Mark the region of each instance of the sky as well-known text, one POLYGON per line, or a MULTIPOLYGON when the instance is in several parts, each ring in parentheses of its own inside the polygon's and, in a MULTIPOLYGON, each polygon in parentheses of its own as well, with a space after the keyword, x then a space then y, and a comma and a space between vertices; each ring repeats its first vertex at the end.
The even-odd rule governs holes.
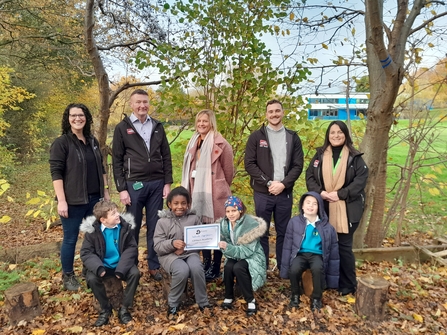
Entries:
MULTIPOLYGON (((295 27, 280 26, 290 29, 290 35, 269 36, 265 35, 261 38, 273 52, 273 65, 286 67, 296 62, 307 62, 311 69, 312 73, 309 81, 301 85, 300 90, 302 95, 320 93, 338 93, 344 91, 346 86, 343 82, 348 79, 348 67, 328 67, 340 56, 350 60, 357 64, 361 63, 360 59, 353 59, 353 52, 362 50, 365 46, 365 29, 363 16, 358 16, 351 26, 343 26, 344 21, 338 21, 315 30, 313 34, 295 27), (337 32, 331 43, 327 43, 327 49, 323 48, 322 43, 332 37, 337 32), (310 64, 307 60, 311 58, 316 59, 316 64, 310 64), (284 62, 284 55, 288 56, 288 60, 284 62), (326 67, 323 71, 316 67, 326 67)), ((436 33, 429 37, 423 29, 416 37, 411 39, 422 50, 423 60, 423 66, 430 67, 447 54, 447 44, 444 38, 447 28, 447 19, 443 18, 436 25, 436 33), (436 47, 432 48, 428 47, 426 42, 418 42, 423 40, 429 41, 436 47)), ((313 8, 312 10, 304 9, 296 11, 295 18, 312 20, 320 18, 322 13, 328 16, 332 16, 334 12, 320 8, 313 8)), ((364 11, 365 6, 362 0, 334 0, 332 3, 349 11, 357 10, 364 11)), ((389 24, 395 16, 396 1, 384 0, 384 21, 389 24)), ((354 76, 359 78, 367 74, 366 66, 349 66, 349 75, 351 85, 356 86, 352 78, 354 76)), ((146 76, 146 80, 156 80, 160 77, 155 69, 146 69, 137 76, 146 76)), ((114 67, 113 72, 119 75, 126 71, 125 66, 121 64, 114 67)), ((423 19, 428 19, 432 13, 428 13, 426 17, 419 19, 415 26, 421 23, 423 19)), ((322 3, 324 1, 307 0, 307 4, 322 3)), ((447 12, 447 7, 441 9, 447 12)))

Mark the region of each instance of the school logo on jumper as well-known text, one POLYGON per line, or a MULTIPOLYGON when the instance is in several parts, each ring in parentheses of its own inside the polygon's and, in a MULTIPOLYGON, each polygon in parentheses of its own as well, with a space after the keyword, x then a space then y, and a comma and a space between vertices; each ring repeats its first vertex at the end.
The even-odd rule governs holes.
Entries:
POLYGON ((319 160, 315 160, 313 166, 313 167, 317 168, 315 167, 318 167, 319 163, 319 160))
POLYGON ((268 142, 265 140, 260 140, 260 143, 259 144, 261 148, 268 148, 268 142))
POLYGON ((135 134, 135 132, 132 128, 128 128, 127 130, 127 134, 135 134))

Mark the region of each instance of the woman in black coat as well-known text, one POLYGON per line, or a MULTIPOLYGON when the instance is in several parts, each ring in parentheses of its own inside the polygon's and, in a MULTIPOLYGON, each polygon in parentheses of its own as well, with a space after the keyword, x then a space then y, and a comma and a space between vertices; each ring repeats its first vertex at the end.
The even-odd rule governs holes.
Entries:
POLYGON ((338 120, 330 123, 326 132, 324 144, 317 151, 306 171, 306 183, 308 191, 314 191, 320 194, 324 201, 325 209, 329 217, 329 221, 337 230, 340 258, 340 268, 339 291, 343 296, 355 292, 357 287, 355 268, 355 258, 352 250, 353 240, 353 235, 358 226, 364 210, 365 196, 365 188, 368 176, 368 168, 362 157, 362 153, 355 149, 348 128, 344 122, 338 120))
POLYGON ((54 188, 57 200, 57 209, 61 219, 63 231, 63 238, 60 255, 63 275, 63 285, 66 290, 75 291, 79 288, 80 284, 74 272, 74 259, 81 221, 86 217, 92 214, 93 206, 102 198, 110 200, 107 177, 103 164, 103 160, 97 139, 93 135, 91 130, 93 121, 92 114, 84 104, 68 104, 62 116, 62 135, 55 139, 51 146, 49 163, 54 188))

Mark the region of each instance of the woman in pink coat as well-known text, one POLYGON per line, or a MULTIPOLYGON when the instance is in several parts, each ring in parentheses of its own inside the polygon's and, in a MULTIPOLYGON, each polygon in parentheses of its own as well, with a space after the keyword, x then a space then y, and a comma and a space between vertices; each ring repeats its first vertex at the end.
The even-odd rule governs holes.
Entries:
MULTIPOLYGON (((182 186, 189 190, 192 196, 192 206, 203 223, 212 223, 225 216, 224 205, 227 198, 231 193, 230 186, 232 182, 234 174, 233 153, 232 148, 217 130, 216 118, 214 112, 210 110, 202 110, 196 116, 195 127, 195 131, 189 142, 184 156, 182 176, 182 186)), ((206 279, 209 281, 215 279, 220 276, 220 268, 222 253, 218 250, 214 250, 213 259, 211 256, 211 250, 203 250, 202 253, 206 279)))

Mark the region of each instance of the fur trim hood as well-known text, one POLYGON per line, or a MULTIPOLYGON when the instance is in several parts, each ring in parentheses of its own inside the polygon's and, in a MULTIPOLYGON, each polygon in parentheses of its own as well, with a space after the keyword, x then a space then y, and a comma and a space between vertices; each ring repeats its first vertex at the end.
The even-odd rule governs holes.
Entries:
MULTIPOLYGON (((91 215, 84 219, 83 219, 80 227, 80 231, 84 233, 93 233, 95 230, 94 225, 97 221, 95 217, 96 216, 91 215)), ((122 219, 129 224, 130 228, 130 229, 134 229, 136 226, 135 220, 133 215, 129 213, 122 213, 124 214, 120 214, 121 220, 122 219)))
MULTIPOLYGON (((175 216, 170 209, 164 209, 158 211, 158 217, 161 218, 166 218, 170 219, 175 217, 175 216)), ((195 210, 187 210, 186 215, 187 216, 192 215, 196 215, 196 214, 195 210)))
POLYGON ((250 215, 245 215, 245 217, 241 223, 241 225, 245 225, 249 224, 250 228, 237 239, 237 244, 248 244, 263 236, 267 230, 267 223, 262 218, 250 215))

